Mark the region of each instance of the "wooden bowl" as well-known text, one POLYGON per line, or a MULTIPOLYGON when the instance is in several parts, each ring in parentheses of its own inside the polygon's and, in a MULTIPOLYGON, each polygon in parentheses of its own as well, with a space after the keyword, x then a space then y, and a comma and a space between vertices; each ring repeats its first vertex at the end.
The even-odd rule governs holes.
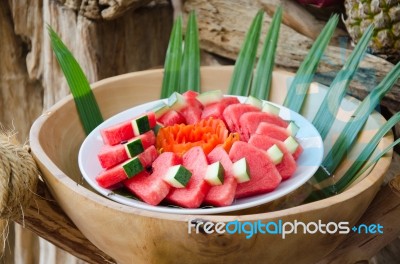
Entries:
MULTIPOLYGON (((182 263, 311 263, 315 262, 334 249, 346 236, 338 234, 326 235, 320 233, 289 235, 284 239, 279 235, 263 234, 258 233, 247 239, 245 234, 206 234, 201 228, 199 234, 193 228, 189 235, 188 222, 192 220, 216 222, 245 221, 267 223, 271 221, 293 222, 295 220, 307 223, 320 220, 324 223, 346 221, 351 228, 364 212, 379 188, 391 160, 391 153, 380 160, 364 179, 355 184, 348 190, 331 198, 278 211, 268 212, 262 207, 229 215, 205 215, 197 216, 157 213, 134 208, 117 203, 99 195, 89 188, 83 180, 78 168, 77 155, 80 146, 85 136, 78 117, 72 97, 69 96, 59 102, 38 118, 32 127, 30 137, 32 151, 45 180, 52 194, 65 212, 88 239, 95 245, 120 263, 173 263, 177 262, 182 263)), ((123 110, 148 101, 159 99, 163 70, 151 70, 123 75, 100 81, 92 85, 104 118, 108 118, 123 110)), ((202 67, 202 90, 222 89, 226 91, 233 67, 202 67)), ((286 72, 276 71, 273 76, 271 100, 282 104, 286 92, 286 88, 293 75, 286 72)), ((325 87, 313 83, 302 114, 311 120, 326 91, 325 87)), ((354 99, 347 97, 339 113, 339 119, 326 141, 328 146, 343 126, 340 120, 346 120, 358 102, 354 99)), ((370 117, 362 135, 358 139, 357 146, 361 146, 385 120, 377 112, 370 117)), ((393 141, 393 137, 390 133, 381 142, 378 148, 382 149, 393 141)), ((349 163, 344 161, 335 179, 340 178, 340 171, 345 171, 349 163)), ((348 161, 360 151, 359 147, 348 153, 348 161)))

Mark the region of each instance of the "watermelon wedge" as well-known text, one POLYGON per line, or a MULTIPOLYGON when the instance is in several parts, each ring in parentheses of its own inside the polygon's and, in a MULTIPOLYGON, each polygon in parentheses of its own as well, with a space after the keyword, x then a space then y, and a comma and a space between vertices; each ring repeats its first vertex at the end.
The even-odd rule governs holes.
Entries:
POLYGON ((175 154, 171 152, 164 152, 158 156, 155 160, 152 165, 153 172, 150 174, 145 171, 134 177, 126 180, 123 183, 130 191, 141 199, 145 202, 151 205, 158 205, 167 195, 171 189, 170 185, 163 180, 164 177, 169 168, 175 165, 181 164, 181 159, 175 154))
POLYGON ((123 144, 113 145, 115 146, 105 145, 103 146, 98 155, 99 161, 102 167, 106 169, 110 168, 135 156, 139 154, 149 147, 155 144, 155 133, 151 130, 138 136, 127 142, 123 144))
POLYGON ((250 135, 255 133, 260 123, 265 122, 270 123, 286 128, 289 124, 278 116, 265 112, 247 112, 249 113, 245 113, 240 117, 239 121, 241 129, 241 135, 244 137, 240 138, 245 141, 249 141, 250 135))
POLYGON ((101 130, 100 132, 103 139, 104 144, 109 145, 113 145, 120 144, 121 142, 129 140, 135 136, 138 136, 134 132, 134 128, 132 124, 133 121, 142 118, 143 116, 147 116, 147 117, 149 128, 153 128, 156 124, 156 120, 155 115, 153 112, 149 112, 144 115, 139 116, 131 120, 128 120, 107 128, 101 130))
POLYGON ((195 107, 201 110, 203 109, 203 105, 195 98, 198 96, 198 93, 194 91, 190 90, 182 94, 182 95, 185 99, 188 105, 192 107, 195 107))
POLYGON ((182 160, 182 164, 184 167, 192 172, 191 178, 185 188, 172 188, 170 192, 166 197, 166 201, 179 206, 187 208, 196 208, 200 206, 210 188, 208 184, 204 179, 208 163, 205 155, 202 148, 198 146, 192 148, 183 155, 182 160))
POLYGON ((231 104, 226 107, 223 113, 223 119, 227 125, 231 133, 232 132, 237 132, 241 134, 240 124, 239 120, 242 115, 248 112, 261 112, 259 111, 261 110, 256 107, 251 105, 241 104, 231 104))
POLYGON ((99 185, 104 188, 108 188, 126 179, 131 178, 145 170, 152 165, 153 161, 158 157, 158 153, 155 147, 151 146, 144 151, 140 154, 124 163, 118 165, 102 172, 101 174, 96 177, 96 180, 99 185), (124 168, 126 163, 131 163, 133 167, 124 168), (130 174, 130 172, 135 172, 135 174, 130 174))
POLYGON ((252 145, 242 141, 236 141, 233 145, 229 153, 229 156, 233 163, 243 158, 247 160, 250 172, 250 181, 238 184, 236 190, 235 198, 242 198, 265 193, 272 191, 280 184, 282 178, 272 161, 267 156, 266 152, 252 145))
POLYGON ((232 162, 229 157, 228 153, 220 146, 215 148, 209 153, 207 157, 210 164, 215 162, 220 161, 223 167, 225 172, 224 181, 222 185, 216 186, 211 187, 204 200, 204 204, 209 204, 215 206, 226 206, 231 205, 234 199, 237 185, 237 182, 232 173, 232 162))
POLYGON ((289 178, 293 175, 296 170, 297 166, 296 162, 292 155, 287 149, 283 142, 268 136, 254 134, 249 139, 248 143, 259 148, 263 150, 268 150, 272 145, 276 144, 281 151, 283 152, 283 156, 282 160, 276 167, 280 174, 283 181, 289 178))
POLYGON ((291 134, 290 133, 287 129, 276 125, 271 123, 265 122, 263 122, 259 124, 255 132, 255 134, 267 136, 274 138, 278 140, 283 141, 288 138, 291 134))
MULTIPOLYGON (((189 105, 179 111, 179 113, 183 116, 186 121, 186 124, 193 124, 197 123, 201 120, 202 110, 202 109, 195 106, 191 106, 189 105)), ((195 98, 194 100, 196 100, 195 98)))
POLYGON ((157 120, 158 122, 165 126, 171 126, 177 124, 185 124, 186 122, 185 118, 179 113, 177 111, 173 110, 170 110, 162 116, 157 120))

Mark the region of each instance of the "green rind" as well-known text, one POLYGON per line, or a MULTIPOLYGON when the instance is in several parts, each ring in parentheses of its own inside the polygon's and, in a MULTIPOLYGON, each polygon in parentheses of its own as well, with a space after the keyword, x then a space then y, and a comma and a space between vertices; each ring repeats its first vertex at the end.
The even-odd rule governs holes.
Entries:
POLYGON ((124 163, 122 166, 128 178, 131 178, 139 173, 144 170, 143 166, 138 157, 136 157, 124 163))
POLYGON ((140 135, 147 132, 151 130, 149 119, 147 115, 143 115, 143 116, 137 118, 133 120, 132 121, 132 126, 134 131, 134 135, 140 135))
POLYGON ((141 141, 140 137, 129 142, 124 145, 126 152, 130 158, 134 157, 139 154, 143 152, 144 150, 143 144, 142 143, 142 139, 141 141))

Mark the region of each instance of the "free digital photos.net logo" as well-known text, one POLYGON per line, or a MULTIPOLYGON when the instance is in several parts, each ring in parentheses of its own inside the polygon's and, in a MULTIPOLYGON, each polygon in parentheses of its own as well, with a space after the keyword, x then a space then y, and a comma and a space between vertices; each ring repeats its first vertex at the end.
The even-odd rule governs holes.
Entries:
POLYGON ((284 239, 288 238, 288 235, 305 234, 317 234, 317 233, 326 235, 341 234, 348 234, 352 232, 359 234, 383 234, 385 228, 380 224, 362 224, 351 227, 349 223, 345 221, 336 223, 336 222, 323 223, 320 219, 316 222, 311 221, 307 223, 295 220, 292 222, 283 222, 282 220, 263 222, 260 220, 252 222, 246 221, 241 222, 237 220, 228 222, 213 222, 200 219, 194 219, 189 221, 188 222, 188 234, 227 234, 231 235, 236 234, 244 234, 247 239, 251 239, 255 234, 266 235, 277 235, 284 239))

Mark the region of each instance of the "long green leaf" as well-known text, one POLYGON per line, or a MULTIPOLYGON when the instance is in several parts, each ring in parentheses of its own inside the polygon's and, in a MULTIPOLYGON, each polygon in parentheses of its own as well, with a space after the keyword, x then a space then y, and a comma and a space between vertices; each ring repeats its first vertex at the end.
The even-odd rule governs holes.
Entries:
POLYGON ((362 59, 369 42, 372 36, 373 32, 373 26, 371 25, 366 31, 355 48, 347 61, 335 78, 330 86, 330 88, 321 105, 313 121, 314 125, 319 132, 322 138, 325 139, 330 129, 333 124, 338 110, 342 100, 351 81, 357 69, 359 64, 362 59))
POLYGON ((51 41, 51 45, 57 60, 64 74, 75 102, 77 110, 86 134, 88 134, 103 121, 103 119, 97 103, 88 81, 80 66, 72 54, 68 49, 54 30, 49 25, 48 30, 51 41))
POLYGON ((282 8, 283 7, 279 6, 274 15, 271 22, 270 27, 266 36, 261 55, 257 64, 256 70, 252 84, 250 94, 255 97, 261 99, 269 99, 270 88, 272 80, 272 73, 275 59, 275 55, 279 34, 282 17, 282 8))
POLYGON ((175 91, 179 91, 180 75, 182 59, 182 19, 180 15, 174 23, 171 34, 169 44, 167 50, 166 57, 164 65, 164 74, 163 78, 161 94, 161 98, 165 98, 171 95, 175 91))
POLYGON ((182 64, 180 84, 180 92, 182 93, 188 90, 192 90, 200 93, 200 54, 198 34, 198 29, 196 20, 196 16, 194 11, 192 11, 189 16, 187 27, 187 30, 185 35, 184 48, 183 60, 182 64))
POLYGON ((374 90, 373 89, 358 107, 351 118, 346 125, 333 146, 324 159, 320 168, 313 177, 319 182, 330 177, 330 173, 333 173, 337 167, 345 157, 346 154, 355 142, 357 136, 371 113, 383 97, 395 83, 400 76, 400 63, 398 63, 388 74, 374 90))
POLYGON ((261 9, 257 14, 253 20, 249 30, 245 38, 244 43, 241 49, 235 64, 233 73, 228 91, 229 94, 247 96, 249 91, 256 56, 260 35, 264 12, 261 9))
POLYGON ((317 197, 320 199, 328 197, 340 192, 341 192, 357 179, 359 174, 357 173, 370 157, 374 151, 384 135, 386 135, 390 129, 400 122, 400 112, 398 112, 389 119, 377 132, 367 144, 364 148, 360 154, 350 167, 340 179, 340 180, 333 185, 327 187, 321 190, 317 191, 312 196, 317 197))
POLYGON ((293 110, 293 111, 300 112, 302 106, 308 90, 309 86, 312 81, 317 68, 319 62, 325 50, 328 45, 337 25, 338 21, 338 15, 334 15, 328 22, 318 37, 310 50, 308 54, 300 66, 288 90, 288 92, 283 105, 293 110))

